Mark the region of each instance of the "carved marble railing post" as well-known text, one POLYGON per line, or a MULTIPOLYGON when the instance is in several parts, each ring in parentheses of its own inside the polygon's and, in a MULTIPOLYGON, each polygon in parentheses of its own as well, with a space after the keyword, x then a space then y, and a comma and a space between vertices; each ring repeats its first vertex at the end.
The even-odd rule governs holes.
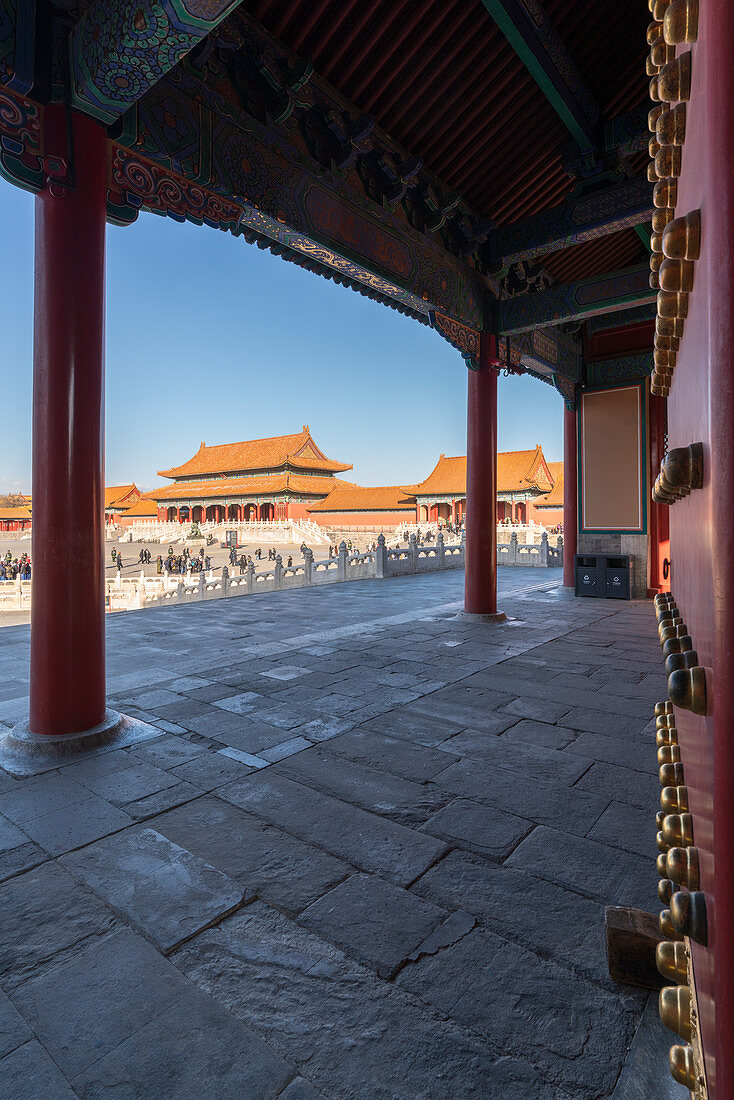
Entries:
POLYGON ((558 565, 563 566, 564 562, 564 545, 563 536, 559 535, 557 539, 557 547, 558 559, 556 563, 558 565))
POLYGON ((384 534, 380 533, 377 540, 377 545, 375 555, 375 576, 378 578, 383 578, 387 575, 388 561, 386 544, 384 534))
POLYGON ((548 567, 548 536, 546 531, 543 531, 541 538, 540 549, 540 566, 548 567))
POLYGON ((283 568, 282 561, 282 556, 278 554, 275 561, 274 573, 275 587, 278 589, 282 587, 283 568))
POLYGON ((226 565, 222 568, 221 587, 221 597, 223 598, 228 595, 229 581, 229 571, 226 565))
POLYGON ((417 539, 415 533, 411 533, 409 537, 409 544, 411 568, 411 572, 416 573, 418 570, 418 548, 417 539))
POLYGON ((183 592, 183 583, 180 578, 176 585, 176 602, 182 602, 183 592))
POLYGON ((197 598, 202 601, 205 597, 205 575, 203 570, 199 573, 198 582, 198 591, 197 598))
POLYGON ((437 551, 438 569, 443 569, 445 562, 445 556, 444 537, 442 532, 439 532, 437 536, 437 541, 436 543, 437 551))
POLYGON ((306 546, 303 551, 304 565, 304 573, 305 577, 304 582, 307 586, 313 584, 313 563, 314 557, 313 552, 310 548, 306 546))
POLYGON ((516 564, 517 562, 518 541, 517 532, 512 532, 510 540, 510 545, 509 564, 516 564))
POLYGON ((338 557, 338 568, 337 573, 339 581, 346 581, 347 575, 347 566, 348 554, 345 541, 342 541, 339 546, 338 557))
POLYGON ((255 567, 253 562, 249 562, 246 568, 246 590, 249 595, 254 592, 256 583, 255 580, 255 567))

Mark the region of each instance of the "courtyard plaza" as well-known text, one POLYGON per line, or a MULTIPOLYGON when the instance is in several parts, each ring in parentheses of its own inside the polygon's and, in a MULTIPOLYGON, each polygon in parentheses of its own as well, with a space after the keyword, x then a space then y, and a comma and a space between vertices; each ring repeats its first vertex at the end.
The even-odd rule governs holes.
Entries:
MULTIPOLYGON (((500 604, 509 620, 492 626, 456 616, 462 605, 462 570, 114 615, 107 620, 109 704, 149 724, 146 739, 22 780, 0 772, 0 1093, 17 1098, 114 1097, 321 1098, 496 1098, 500 1100, 623 1100, 686 1095, 664 1072, 670 1038, 656 1016, 656 994, 611 981, 604 956, 604 908, 610 904, 656 911, 654 803, 658 800, 653 704, 666 693, 654 618, 647 603, 570 598, 559 589, 559 570, 499 569, 500 604)), ((29 629, 19 625, 1 631, 0 723, 11 726, 27 712, 29 629)))

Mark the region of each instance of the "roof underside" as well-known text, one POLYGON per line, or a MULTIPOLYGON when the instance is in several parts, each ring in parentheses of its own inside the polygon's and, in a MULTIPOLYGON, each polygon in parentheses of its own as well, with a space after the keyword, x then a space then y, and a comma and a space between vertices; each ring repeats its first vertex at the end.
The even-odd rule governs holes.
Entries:
MULTIPOLYGON (((294 0, 285 6, 281 0, 245 0, 244 5, 273 35, 302 57, 312 60, 318 72, 379 125, 468 202, 481 215, 503 224, 560 204, 574 183, 562 164, 562 148, 570 141, 567 130, 480 0, 371 0, 294 0)), ((644 4, 627 5, 622 16, 617 0, 598 0, 593 6, 567 0, 546 0, 543 7, 607 121, 645 103, 645 29, 649 16, 644 4)), ((628 253, 623 264, 639 258, 643 245, 628 234, 628 253)))

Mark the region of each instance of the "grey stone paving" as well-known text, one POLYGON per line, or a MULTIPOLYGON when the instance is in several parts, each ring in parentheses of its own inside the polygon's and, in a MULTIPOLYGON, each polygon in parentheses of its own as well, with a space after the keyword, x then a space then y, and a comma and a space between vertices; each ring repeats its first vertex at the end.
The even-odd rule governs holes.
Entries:
MULTIPOLYGON (((650 606, 562 597, 552 573, 509 569, 499 573, 506 624, 489 626, 456 619, 464 576, 451 572, 116 615, 107 621, 110 704, 158 728, 160 736, 20 781, 0 771, 0 1095, 25 1100, 71 1097, 280 1098, 284 1100, 459 1100, 623 1100, 686 1095, 666 1077, 667 1038, 645 993, 613 983, 606 972, 603 915, 607 903, 655 909, 655 745, 651 709, 666 687, 650 606)), ((0 731, 27 711, 28 628, 0 631, 0 731)))

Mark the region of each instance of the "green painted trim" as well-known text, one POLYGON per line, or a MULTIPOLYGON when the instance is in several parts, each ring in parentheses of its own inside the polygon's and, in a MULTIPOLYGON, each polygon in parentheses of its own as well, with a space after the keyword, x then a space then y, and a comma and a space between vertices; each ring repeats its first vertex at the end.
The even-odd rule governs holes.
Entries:
POLYGON ((552 81, 541 65, 532 49, 516 26, 500 0, 483 0, 484 6, 492 17, 509 44, 514 50, 531 76, 535 81, 581 149, 585 152, 594 146, 585 128, 580 124, 567 104, 559 94, 552 81))
POLYGON ((634 226, 635 231, 649 253, 652 253, 650 238, 650 233, 645 224, 638 224, 634 226))

